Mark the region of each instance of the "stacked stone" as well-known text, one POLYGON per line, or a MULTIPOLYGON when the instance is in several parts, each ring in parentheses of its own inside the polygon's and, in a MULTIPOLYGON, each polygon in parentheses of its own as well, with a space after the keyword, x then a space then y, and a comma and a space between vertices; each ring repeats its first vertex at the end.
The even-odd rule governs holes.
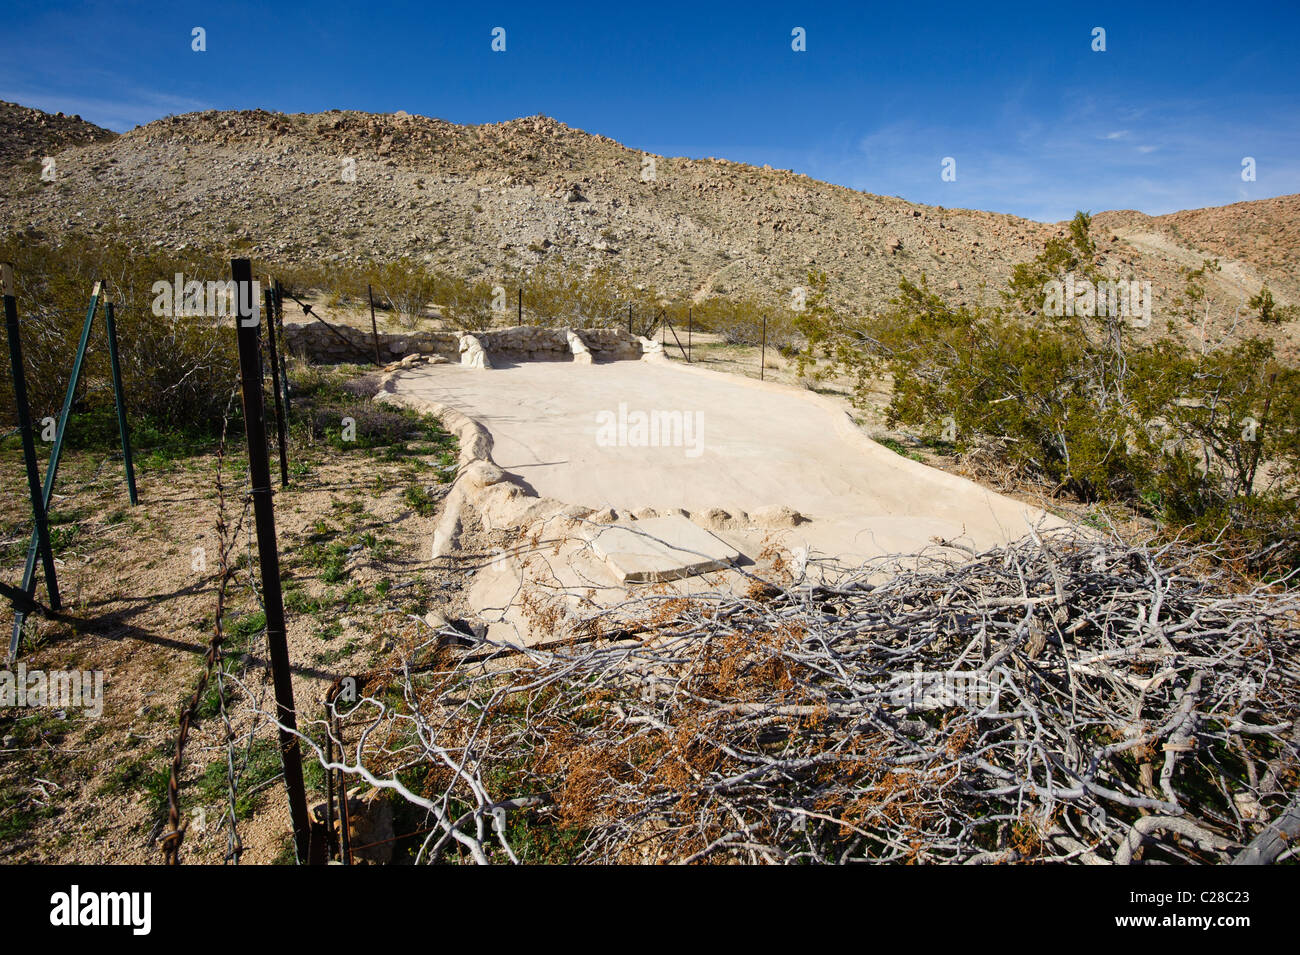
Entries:
MULTIPOLYGON (((362 356, 369 357, 374 354, 374 336, 368 331, 341 325, 334 325, 335 331, 318 322, 286 322, 284 326, 285 341, 290 352, 311 361, 323 364, 358 361, 362 356)), ((409 354, 435 354, 452 361, 458 360, 459 333, 422 331, 407 333, 381 332, 378 337, 381 359, 397 359, 409 354)))
POLYGON ((572 356, 566 329, 537 326, 515 326, 509 328, 480 333, 479 337, 490 354, 516 361, 570 361, 572 356))
POLYGON ((642 347, 639 340, 628 334, 626 330, 621 328, 589 328, 575 331, 593 355, 596 361, 637 360, 642 356, 642 347))

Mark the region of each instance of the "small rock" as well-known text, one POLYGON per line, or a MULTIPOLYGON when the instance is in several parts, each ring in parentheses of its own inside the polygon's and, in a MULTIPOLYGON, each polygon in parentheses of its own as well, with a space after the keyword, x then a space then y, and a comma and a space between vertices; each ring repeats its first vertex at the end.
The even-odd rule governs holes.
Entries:
MULTIPOLYGON (((353 860, 385 865, 392 861, 395 836, 392 807, 381 789, 373 788, 362 795, 355 790, 347 795, 347 805, 349 820, 348 836, 353 860)), ((312 806, 312 815, 319 822, 325 822, 327 814, 326 803, 322 801, 312 806)))
POLYGON ((750 522, 758 526, 769 528, 786 528, 793 527, 807 520, 803 515, 788 506, 780 505, 772 505, 759 508, 749 514, 750 522))
POLYGON ((466 481, 472 486, 482 488, 505 481, 505 472, 489 462, 479 460, 470 465, 461 472, 461 478, 466 481))
POLYGON ((720 530, 728 528, 732 522, 732 514, 722 509, 717 507, 691 513, 691 519, 698 524, 712 530, 720 530))

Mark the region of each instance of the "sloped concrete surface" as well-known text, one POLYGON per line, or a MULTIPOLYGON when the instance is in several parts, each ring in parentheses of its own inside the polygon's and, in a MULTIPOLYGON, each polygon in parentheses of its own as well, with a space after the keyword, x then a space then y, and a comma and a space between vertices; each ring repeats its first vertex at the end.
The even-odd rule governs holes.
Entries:
POLYGON ((904 458, 868 439, 838 406, 810 392, 666 362, 619 362, 590 364, 525 363, 486 372, 455 365, 426 366, 406 372, 394 382, 395 391, 462 411, 492 434, 491 459, 527 492, 572 504, 615 509, 620 515, 651 507, 661 512, 680 508, 694 515, 717 509, 738 517, 767 508, 793 508, 808 520, 779 533, 784 541, 848 560, 923 550, 942 540, 983 548, 1021 538, 1035 525, 1050 527, 1062 523, 1040 510, 991 491, 965 479, 904 458))
POLYGON ((727 568, 740 558, 740 552, 683 516, 673 515, 593 528, 588 535, 593 551, 604 560, 622 583, 661 582, 727 568))

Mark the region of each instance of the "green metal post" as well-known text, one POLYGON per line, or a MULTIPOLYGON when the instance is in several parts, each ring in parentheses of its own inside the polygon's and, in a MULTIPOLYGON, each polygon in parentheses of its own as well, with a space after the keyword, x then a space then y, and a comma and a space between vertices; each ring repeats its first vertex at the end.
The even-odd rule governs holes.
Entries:
POLYGON ((126 477, 130 502, 134 507, 138 502, 125 401, 125 395, 121 376, 114 308, 110 293, 105 289, 105 320, 116 409, 123 452, 126 477))
MULTIPOLYGON (((51 609, 60 610, 60 599, 57 584, 57 579, 41 487, 30 417, 21 349, 12 267, 6 263, 0 269, 3 280, 3 304, 14 382, 15 402, 36 530, 51 609)), ((15 605, 16 612, 25 608, 15 605)))
MULTIPOLYGON (((60 412, 54 445, 51 452, 44 479, 42 502, 47 515, 57 474, 67 424, 83 364, 88 342, 103 283, 96 282, 93 289, 64 402, 60 412)), ((34 529, 28 552, 22 582, 22 591, 32 595, 34 585, 33 580, 39 544, 38 532, 34 529)), ((9 659, 13 660, 17 652, 25 616, 20 610, 15 615, 15 621, 9 649, 9 659)))

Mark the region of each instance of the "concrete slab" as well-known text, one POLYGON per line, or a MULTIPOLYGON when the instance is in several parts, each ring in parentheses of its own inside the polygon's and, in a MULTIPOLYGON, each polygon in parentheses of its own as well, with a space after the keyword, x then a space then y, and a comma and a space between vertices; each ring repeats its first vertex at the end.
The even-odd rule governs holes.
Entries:
POLYGON ((740 557, 739 552, 716 536, 682 516, 666 516, 594 528, 588 532, 588 538, 595 553, 604 560, 616 577, 623 583, 662 582, 728 568, 740 557))
POLYGON ((481 423, 493 435, 492 460, 522 485, 547 498, 626 513, 649 507, 661 512, 680 507, 694 514, 713 508, 750 515, 772 506, 789 506, 810 520, 772 533, 787 544, 852 563, 889 553, 917 553, 944 539, 980 549, 1020 538, 1033 526, 1054 527, 1062 523, 1036 508, 1000 495, 959 476, 929 468, 870 441, 844 412, 823 397, 784 386, 706 371, 677 363, 616 362, 581 365, 538 361, 484 373, 457 365, 424 366, 397 380, 398 391, 456 408, 481 423))

